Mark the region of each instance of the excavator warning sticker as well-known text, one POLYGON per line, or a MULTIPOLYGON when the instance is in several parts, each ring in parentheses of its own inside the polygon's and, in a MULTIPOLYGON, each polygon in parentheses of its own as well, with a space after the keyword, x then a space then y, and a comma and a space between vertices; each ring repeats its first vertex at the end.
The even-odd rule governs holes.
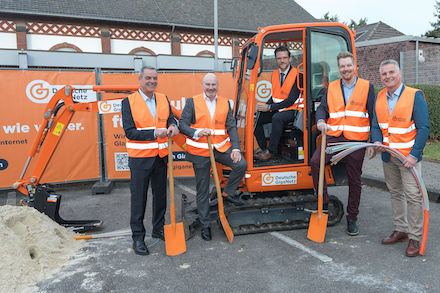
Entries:
POLYGON ((65 126, 66 125, 60 122, 58 122, 55 127, 53 131, 53 134, 57 136, 60 136, 65 126))
POLYGON ((281 185, 286 185, 297 184, 297 172, 277 172, 275 173, 262 173, 262 186, 281 185))

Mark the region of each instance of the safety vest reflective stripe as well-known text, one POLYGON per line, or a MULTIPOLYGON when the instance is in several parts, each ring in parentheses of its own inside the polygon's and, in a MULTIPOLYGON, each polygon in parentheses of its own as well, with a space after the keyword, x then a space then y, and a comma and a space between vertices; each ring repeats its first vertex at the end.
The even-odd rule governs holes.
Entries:
POLYGON ((378 123, 380 128, 383 129, 387 129, 389 125, 389 123, 378 123))
POLYGON ((152 126, 154 127, 137 128, 135 129, 139 130, 156 130, 156 127, 152 126))
POLYGON ((384 143, 388 143, 389 142, 389 138, 387 137, 383 137, 383 141, 384 143))
MULTIPOLYGON (((225 135, 226 133, 226 129, 210 129, 211 131, 211 135, 225 135)), ((205 128, 195 128, 197 132, 197 130, 202 130, 205 128)))
POLYGON ((370 127, 368 126, 363 127, 347 125, 328 125, 329 129, 333 131, 338 131, 338 130, 342 131, 361 132, 367 132, 367 134, 370 130, 370 127))
POLYGON ((410 127, 406 128, 390 127, 388 128, 388 132, 394 134, 405 134, 410 132, 416 129, 415 125, 413 122, 410 127))
POLYGON ((127 142, 126 145, 127 148, 135 149, 139 150, 154 149, 158 148, 159 149, 163 149, 168 147, 168 143, 159 143, 155 142, 147 143, 139 143, 127 142))
POLYGON ((350 117, 369 118, 369 117, 368 113, 359 111, 354 111, 346 110, 346 111, 331 113, 329 113, 329 117, 332 118, 350 117))
POLYGON ((389 146, 395 149, 403 149, 412 148, 412 147, 414 144, 415 140, 411 140, 410 142, 402 143, 389 143, 389 146))
MULTIPOLYGON (((186 142, 186 144, 191 146, 208 150, 208 143, 198 142, 187 137, 186 142)), ((221 142, 213 145, 214 148, 219 148, 226 144, 226 143, 230 141, 230 140, 229 136, 228 138, 221 142)))

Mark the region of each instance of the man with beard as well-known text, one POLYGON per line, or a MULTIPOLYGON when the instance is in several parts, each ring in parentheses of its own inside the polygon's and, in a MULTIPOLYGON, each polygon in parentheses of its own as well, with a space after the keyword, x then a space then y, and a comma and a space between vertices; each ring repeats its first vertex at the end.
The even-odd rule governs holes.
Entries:
MULTIPOLYGON (((341 78, 330 83, 326 94, 322 99, 316 113, 317 128, 322 132, 327 132, 328 137, 327 144, 352 141, 367 141, 369 136, 371 121, 373 116, 374 106, 374 87, 369 81, 359 78, 355 74, 355 62, 353 54, 349 52, 340 52, 337 57, 338 67, 341 78)), ((349 191, 347 209, 347 232, 351 237, 360 234, 356 224, 361 193, 361 181, 362 167, 365 153, 365 149, 361 149, 349 155, 344 159, 346 171, 348 179, 349 191)), ((318 189, 320 161, 321 146, 318 146, 311 160, 311 167, 315 193, 318 189)), ((328 200, 327 186, 324 178, 323 202, 325 212, 328 208, 328 200)), ((325 154, 325 161, 326 165, 330 160, 332 154, 325 154)))

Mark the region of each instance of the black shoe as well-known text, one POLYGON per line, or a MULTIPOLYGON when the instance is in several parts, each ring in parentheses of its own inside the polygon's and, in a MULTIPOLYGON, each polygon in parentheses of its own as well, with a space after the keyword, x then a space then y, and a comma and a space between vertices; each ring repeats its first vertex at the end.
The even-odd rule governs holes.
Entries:
POLYGON ((162 240, 163 241, 165 240, 164 235, 164 234, 163 230, 159 231, 153 231, 152 234, 152 238, 158 238, 162 240))
POLYGON ((349 219, 348 221, 347 219, 347 234, 351 236, 355 236, 359 234, 359 232, 358 228, 356 224, 356 221, 354 220, 349 219))
POLYGON ((234 204, 238 206, 244 205, 243 201, 242 201, 239 199, 229 195, 225 197, 223 197, 224 200, 234 204))
POLYGON ((133 249, 136 254, 141 255, 148 255, 149 253, 148 249, 145 244, 144 241, 140 240, 136 241, 133 241, 133 249))
MULTIPOLYGON (((318 211, 318 202, 314 203, 313 207, 308 208, 304 208, 304 211, 312 213, 317 213, 318 211)), ((329 214, 328 213, 328 203, 323 203, 323 213, 329 214)))
POLYGON ((210 227, 206 227, 208 228, 202 228, 201 232, 201 236, 203 240, 208 241, 212 240, 211 231, 210 227))

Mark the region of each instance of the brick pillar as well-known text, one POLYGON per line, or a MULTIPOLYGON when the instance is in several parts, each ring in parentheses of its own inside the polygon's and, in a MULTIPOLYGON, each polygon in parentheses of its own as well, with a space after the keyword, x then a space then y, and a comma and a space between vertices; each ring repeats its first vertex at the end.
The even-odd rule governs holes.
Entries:
POLYGON ((233 40, 232 51, 232 55, 233 57, 237 57, 240 56, 240 51, 239 40, 234 38, 233 40))
POLYGON ((108 28, 102 28, 101 31, 101 39, 102 49, 102 53, 106 53, 110 54, 111 52, 111 44, 110 40, 111 34, 108 28))
POLYGON ((23 21, 17 21, 16 24, 16 31, 17 45, 17 49, 20 49, 27 50, 26 27, 27 29, 25 22, 23 21))
POLYGON ((172 35, 171 37, 172 55, 176 56, 180 56, 181 54, 181 41, 180 37, 176 35, 172 35))

